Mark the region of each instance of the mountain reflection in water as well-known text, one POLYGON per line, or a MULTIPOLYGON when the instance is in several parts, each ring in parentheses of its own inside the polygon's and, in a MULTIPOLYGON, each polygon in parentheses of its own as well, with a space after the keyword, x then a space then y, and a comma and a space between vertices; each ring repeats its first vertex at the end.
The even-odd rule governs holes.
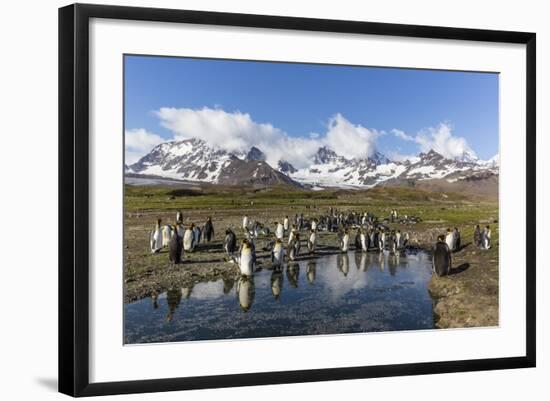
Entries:
POLYGON ((216 281, 198 283, 190 287, 172 288, 162 294, 154 294, 150 297, 125 305, 125 343, 144 343, 305 335, 427 329, 433 328, 432 301, 427 289, 431 274, 431 263, 425 253, 393 255, 378 253, 361 253, 349 252, 289 263, 278 269, 266 269, 256 272, 253 277, 234 280, 220 278, 216 281))

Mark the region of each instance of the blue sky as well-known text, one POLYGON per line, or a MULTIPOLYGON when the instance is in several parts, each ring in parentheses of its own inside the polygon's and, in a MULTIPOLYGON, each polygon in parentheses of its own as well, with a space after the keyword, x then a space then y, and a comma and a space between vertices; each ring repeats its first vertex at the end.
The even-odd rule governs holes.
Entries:
POLYGON ((405 69, 198 59, 142 56, 125 56, 125 119, 127 155, 136 158, 160 141, 203 135, 207 141, 235 149, 259 144, 265 147, 284 146, 273 138, 284 137, 290 148, 280 152, 293 153, 296 147, 313 147, 320 143, 330 145, 350 157, 377 151, 398 157, 415 154, 434 146, 454 157, 455 149, 473 151, 480 159, 487 159, 498 153, 498 74, 405 69))

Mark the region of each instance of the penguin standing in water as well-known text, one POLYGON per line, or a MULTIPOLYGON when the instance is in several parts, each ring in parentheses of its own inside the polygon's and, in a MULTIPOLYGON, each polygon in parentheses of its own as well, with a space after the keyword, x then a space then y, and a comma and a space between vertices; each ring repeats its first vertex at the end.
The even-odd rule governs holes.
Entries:
POLYGON ((397 243, 395 237, 396 236, 390 236, 388 245, 389 251, 391 255, 395 255, 397 251, 397 243))
POLYGON ((453 251, 454 249, 454 235, 450 228, 447 228, 447 233, 445 238, 445 242, 446 242, 450 250, 453 251))
POLYGON ((254 249, 252 245, 248 239, 243 239, 241 246, 240 256, 239 260, 239 264, 240 272, 242 276, 252 276, 253 272, 255 256, 254 253, 254 249))
POLYGON ((370 247, 375 248, 377 248, 378 242, 378 237, 376 232, 373 228, 370 233, 370 237, 369 239, 370 243, 370 247))
POLYGON ((288 255, 290 260, 293 261, 299 256, 300 250, 300 238, 298 233, 296 233, 293 238, 292 241, 289 242, 287 252, 288 255))
POLYGON ((192 224, 185 230, 183 238, 183 246, 185 251, 191 252, 194 250, 195 244, 194 224, 192 224))
POLYGON ((402 245, 401 238, 401 234, 400 230, 397 230, 395 234, 395 240, 397 249, 400 249, 402 245))
POLYGON ((236 291, 239 304, 242 310, 246 312, 251 309, 255 296, 255 286, 253 277, 242 277, 238 279, 236 291))
POLYGON ((235 253, 237 247, 236 245, 237 239, 236 241, 236 236, 233 231, 229 228, 225 231, 226 235, 224 241, 224 249, 226 253, 229 258, 232 258, 234 253, 235 253))
POLYGON ((177 264, 181 263, 182 256, 183 252, 183 238, 179 236, 176 226, 173 226, 173 234, 171 239, 169 243, 169 259, 173 264, 177 264))
POLYGON ((345 229, 342 237, 340 247, 342 252, 347 252, 349 248, 349 234, 347 229, 345 229))
POLYGON ((473 239, 473 241, 476 247, 481 247, 481 230, 479 225, 476 225, 474 232, 473 239))
POLYGON ((312 254, 315 252, 316 240, 316 234, 315 229, 311 229, 310 234, 307 245, 309 253, 312 254))
POLYGON ((282 241, 279 239, 277 239, 272 250, 272 259, 271 257, 272 262, 275 267, 279 267, 283 265, 284 259, 284 247, 282 241))
POLYGON ((204 225, 203 231, 204 235, 204 240, 209 243, 214 237, 214 229, 211 217, 208 217, 204 225))
POLYGON ((434 247, 433 254, 432 265, 433 271, 439 276, 443 276, 449 274, 451 267, 452 263, 451 254, 451 250, 446 241, 444 235, 440 235, 434 247))
MULTIPOLYGON (((284 230, 284 224, 283 224, 276 222, 275 223, 276 227, 275 234, 277 239, 282 240, 283 240, 285 228, 284 230)), ((287 226, 288 224, 288 219, 286 219, 287 221, 287 226)))
POLYGON ((357 252, 361 251, 361 232, 359 228, 358 228, 356 232, 356 234, 354 240, 355 251, 357 252))
POLYGON ((366 234, 365 233, 364 229, 361 229, 360 232, 360 244, 361 248, 360 248, 362 252, 367 252, 368 250, 368 235, 366 234))
POLYGON ((151 231, 150 236, 150 248, 152 253, 159 253, 163 246, 163 241, 161 223, 161 219, 158 219, 155 228, 151 231))
POLYGON ((386 243, 386 234, 384 230, 382 230, 378 237, 379 250, 382 251, 385 249, 386 243))

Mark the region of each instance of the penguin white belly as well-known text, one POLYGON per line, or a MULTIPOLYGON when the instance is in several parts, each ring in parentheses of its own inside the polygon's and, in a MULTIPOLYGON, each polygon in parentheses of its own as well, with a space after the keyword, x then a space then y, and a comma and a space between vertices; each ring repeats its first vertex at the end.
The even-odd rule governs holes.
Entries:
POLYGON ((163 247, 162 240, 162 233, 160 229, 156 229, 152 234, 151 241, 151 250, 153 253, 156 252, 163 247))
POLYGON ((361 245, 362 251, 367 251, 366 236, 363 234, 361 234, 361 245))
POLYGON ((314 251, 315 249, 316 241, 316 237, 314 233, 310 235, 309 242, 309 249, 310 251, 314 251))
POLYGON ((283 239, 284 231, 283 226, 279 224, 277 227, 276 234, 276 238, 279 239, 283 239))
POLYGON ((294 233, 292 230, 289 235, 288 243, 290 244, 292 241, 294 237, 294 233))
POLYGON ((349 235, 345 235, 342 240, 342 251, 346 252, 348 251, 349 239, 349 235))
POLYGON ((171 238, 171 234, 172 230, 171 229, 169 226, 164 226, 162 229, 162 247, 164 247, 168 246, 169 243, 171 238))
POLYGON ((248 250, 243 250, 241 253, 240 264, 240 266, 239 264, 241 274, 247 276, 252 276, 253 262, 252 252, 248 250))
POLYGON ((450 250, 453 250, 454 241, 454 237, 452 233, 448 234, 447 234, 446 238, 446 242, 449 247, 450 250))
POLYGON ((274 249, 274 264, 276 265, 280 265, 283 263, 284 257, 284 249, 281 247, 274 249))
POLYGON ((193 249, 194 237, 194 233, 190 230, 186 230, 184 234, 183 240, 184 250, 186 251, 190 251, 193 249))
POLYGON ((317 224, 314 220, 311 224, 311 228, 312 230, 316 230, 317 226, 317 224))

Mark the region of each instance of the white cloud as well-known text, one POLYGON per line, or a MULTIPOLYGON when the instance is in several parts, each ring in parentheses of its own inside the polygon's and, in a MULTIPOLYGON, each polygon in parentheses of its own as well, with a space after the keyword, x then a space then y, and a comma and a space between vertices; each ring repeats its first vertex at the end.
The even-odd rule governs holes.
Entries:
POLYGON ((415 138, 415 142, 419 144, 421 151, 426 152, 432 149, 447 158, 459 158, 466 154, 476 157, 475 153, 468 144, 465 138, 453 136, 451 127, 448 124, 442 123, 435 127, 427 128, 419 133, 415 138))
POLYGON ((366 156, 371 156, 375 150, 375 141, 382 133, 378 131, 369 129, 359 125, 354 125, 338 113, 331 118, 329 122, 329 129, 325 137, 326 144, 334 150, 337 154, 345 156, 347 158, 363 158, 366 156))
POLYGON ((130 165, 136 162, 145 155, 157 145, 166 141, 166 140, 156 134, 148 132, 144 129, 141 128, 137 129, 125 130, 125 164, 130 165))
POLYGON ((200 109, 178 108, 162 108, 154 113, 159 117, 162 126, 173 132, 176 140, 194 137, 201 138, 210 144, 231 152, 246 153, 252 146, 256 146, 266 154, 267 162, 274 166, 280 158, 286 160, 298 168, 307 166, 319 147, 327 145, 339 154, 349 158, 358 158, 370 156, 375 151, 375 141, 381 132, 352 124, 339 113, 330 118, 326 134, 312 133, 307 137, 292 137, 282 130, 268 123, 256 123, 249 114, 238 111, 232 112, 227 112, 221 109, 204 108, 200 109))
POLYGON ((391 132, 397 137, 406 141, 413 141, 416 139, 412 136, 408 135, 403 131, 398 129, 392 129, 391 132))
MULTIPOLYGON (((465 138, 454 136, 450 125, 445 123, 440 123, 438 126, 426 128, 422 130, 415 136, 410 135, 399 129, 392 129, 392 134, 401 139, 409 142, 413 141, 418 144, 420 152, 427 152, 432 149, 447 158, 460 158, 465 155, 476 157, 475 153, 468 144, 465 138)), ((396 152, 394 160, 397 160, 400 155, 396 152)), ((405 158, 411 159, 406 155, 401 155, 405 158)))

